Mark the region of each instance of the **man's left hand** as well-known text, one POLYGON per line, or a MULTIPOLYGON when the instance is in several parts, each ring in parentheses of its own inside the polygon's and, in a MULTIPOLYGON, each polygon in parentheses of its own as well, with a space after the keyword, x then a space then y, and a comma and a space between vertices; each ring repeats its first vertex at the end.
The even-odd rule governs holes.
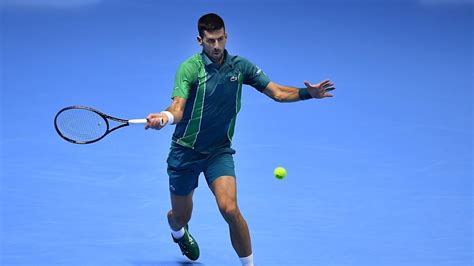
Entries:
POLYGON ((325 80, 321 82, 316 84, 311 84, 307 81, 304 82, 310 95, 314 98, 319 98, 317 99, 328 97, 333 97, 333 95, 327 92, 337 89, 334 87, 334 83, 333 83, 329 80, 325 80))

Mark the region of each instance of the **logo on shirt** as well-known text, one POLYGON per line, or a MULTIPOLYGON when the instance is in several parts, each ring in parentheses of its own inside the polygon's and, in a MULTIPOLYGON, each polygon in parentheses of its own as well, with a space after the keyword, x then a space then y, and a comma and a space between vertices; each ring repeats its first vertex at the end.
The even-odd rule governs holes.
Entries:
POLYGON ((230 76, 230 81, 233 82, 237 81, 238 78, 236 76, 232 76, 231 78, 230 76))

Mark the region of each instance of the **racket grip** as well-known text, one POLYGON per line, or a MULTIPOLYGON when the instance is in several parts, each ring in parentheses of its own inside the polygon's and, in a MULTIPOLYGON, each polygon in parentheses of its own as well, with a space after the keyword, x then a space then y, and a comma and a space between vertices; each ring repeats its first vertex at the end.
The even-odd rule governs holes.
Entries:
MULTIPOLYGON (((129 122, 127 123, 132 124, 145 124, 149 121, 146 119, 132 119, 127 121, 129 122)), ((160 125, 162 126, 166 125, 165 124, 162 118, 158 118, 160 119, 160 125)))
POLYGON ((127 123, 132 124, 145 124, 147 123, 147 119, 132 119, 127 121, 129 122, 127 123))

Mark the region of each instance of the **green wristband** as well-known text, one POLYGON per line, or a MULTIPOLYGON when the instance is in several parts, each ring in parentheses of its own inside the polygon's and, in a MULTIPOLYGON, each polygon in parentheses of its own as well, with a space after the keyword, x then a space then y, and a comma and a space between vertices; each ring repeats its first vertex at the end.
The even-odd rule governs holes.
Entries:
POLYGON ((304 100, 311 99, 312 97, 309 92, 308 92, 306 88, 302 88, 304 89, 300 89, 298 93, 299 95, 300 100, 304 100))

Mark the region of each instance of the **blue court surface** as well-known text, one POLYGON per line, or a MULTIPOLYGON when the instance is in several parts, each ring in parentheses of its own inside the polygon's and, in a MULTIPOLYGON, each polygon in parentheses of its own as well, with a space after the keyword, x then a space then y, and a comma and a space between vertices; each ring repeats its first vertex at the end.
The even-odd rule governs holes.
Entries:
POLYGON ((388 266, 473 266, 473 50, 474 6, 470 0, 343 1, 205 1, 7 0, 1 2, 1 110, 0 265, 146 266, 169 265, 241 265, 231 245, 227 227, 203 178, 194 196, 194 210, 190 228, 201 248, 201 258, 195 263, 187 262, 171 239, 165 215, 170 208, 166 162, 173 126, 160 131, 145 130, 140 126, 118 130, 94 145, 74 145, 59 138, 53 127, 53 118, 57 111, 68 105, 92 106, 114 116, 126 118, 143 118, 151 112, 158 112, 169 106, 175 71, 180 63, 201 49, 196 42, 198 17, 209 12, 216 12, 224 18, 228 35, 227 48, 230 54, 238 54, 258 65, 276 83, 298 87, 306 80, 315 83, 329 77, 337 86, 334 98, 286 104, 277 103, 250 87, 245 87, 234 139, 239 206, 250 227, 255 265, 388 266), (284 166, 289 173, 283 181, 273 178, 273 168, 284 166))

